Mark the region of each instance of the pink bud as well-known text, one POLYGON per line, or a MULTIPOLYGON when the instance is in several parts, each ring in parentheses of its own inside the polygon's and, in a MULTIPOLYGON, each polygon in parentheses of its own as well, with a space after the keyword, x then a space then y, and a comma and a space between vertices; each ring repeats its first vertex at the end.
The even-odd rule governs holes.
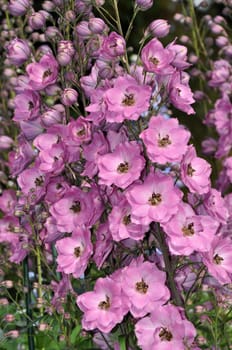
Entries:
POLYGON ((153 35, 155 37, 160 38, 164 37, 169 34, 170 26, 167 21, 162 19, 157 19, 159 20, 155 20, 149 25, 148 30, 152 36, 153 35))
POLYGON ((22 39, 14 38, 7 46, 7 56, 11 63, 17 66, 19 66, 26 62, 30 56, 31 52, 30 48, 27 41, 22 39))
POLYGON ((0 148, 1 150, 5 150, 10 148, 14 142, 11 138, 5 135, 1 135, 0 138, 0 148))
POLYGON ((78 35, 81 39, 87 39, 91 36, 91 32, 88 26, 88 22, 86 21, 81 21, 76 27, 76 31, 78 35))
POLYGON ((10 5, 9 3, 8 9, 11 15, 16 16, 21 16, 25 14, 30 7, 31 5, 29 0, 10 0, 10 5))
POLYGON ((217 46, 220 48, 222 48, 228 45, 229 41, 227 40, 229 39, 224 36, 220 36, 218 37, 217 37, 215 41, 217 46))
POLYGON ((106 25, 104 21, 100 18, 96 18, 94 17, 89 20, 88 26, 91 32, 95 34, 100 34, 106 29, 106 25))
POLYGON ((29 25, 30 25, 32 29, 37 30, 42 28, 43 27, 44 27, 46 20, 46 18, 42 12, 34 12, 29 18, 29 25))
POLYGON ((153 0, 136 0, 135 2, 138 7, 141 11, 145 11, 152 7, 153 5, 153 0))
POLYGON ((77 91, 71 88, 66 88, 63 92, 61 96, 61 99, 62 103, 66 106, 70 106, 76 103, 77 101, 78 95, 77 91))

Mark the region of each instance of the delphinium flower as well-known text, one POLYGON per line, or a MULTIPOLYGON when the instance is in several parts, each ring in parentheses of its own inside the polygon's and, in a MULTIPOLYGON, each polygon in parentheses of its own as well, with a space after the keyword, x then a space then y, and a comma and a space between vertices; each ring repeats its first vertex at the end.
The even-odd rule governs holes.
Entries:
POLYGON ((90 238, 90 231, 84 227, 79 227, 74 230, 71 237, 66 237, 57 241, 56 246, 58 254, 57 261, 58 267, 58 271, 63 272, 67 274, 71 274, 72 273, 74 277, 78 277, 82 276, 88 264, 90 256, 92 255, 92 244, 90 238))
POLYGON ((138 344, 142 350, 158 349, 163 350, 168 350, 172 349, 184 350, 192 344, 196 334, 196 331, 192 323, 182 317, 179 310, 173 305, 169 304, 164 306, 159 306, 152 312, 150 316, 143 318, 136 323, 135 330, 136 335, 138 340, 138 344))
POLYGON ((149 127, 143 131, 140 135, 146 147, 148 156, 152 161, 157 163, 164 164, 168 162, 180 162, 187 149, 187 144, 190 138, 190 133, 178 124, 178 120, 173 118, 166 120, 160 115, 151 118, 149 123, 149 127))
POLYGON ((124 189, 127 187, 139 178, 145 164, 145 161, 141 154, 141 148, 137 143, 133 142, 127 142, 120 144, 118 144, 113 152, 98 157, 98 164, 100 183, 105 184, 109 186, 113 184, 119 187, 124 189))
POLYGON ((39 94, 35 91, 31 90, 25 90, 24 92, 17 94, 14 100, 14 109, 15 107, 14 116, 14 121, 32 120, 38 117, 41 103, 39 94))
POLYGON ((231 283, 232 279, 232 247, 230 238, 223 238, 219 236, 215 238, 213 242, 212 242, 210 250, 206 253, 202 253, 203 261, 207 268, 209 272, 218 282, 222 284, 231 283))
POLYGON ((191 192, 196 192, 200 194, 206 194, 210 189, 210 179, 209 177, 211 173, 211 167, 209 163, 205 160, 199 157, 197 157, 196 152, 193 146, 189 146, 189 147, 181 162, 181 178, 184 184, 188 187, 191 192))
POLYGON ((173 215, 177 213, 178 209, 178 204, 180 203, 182 195, 180 191, 174 185, 172 178, 167 175, 157 172, 155 173, 150 173, 145 179, 143 183, 139 184, 135 184, 130 187, 126 193, 126 197, 131 207, 131 220, 136 223, 145 225, 149 224, 153 221, 163 223, 168 221, 173 215))
POLYGON ((147 261, 142 261, 142 259, 138 259, 136 260, 132 260, 131 264, 123 269, 122 274, 122 291, 127 297, 129 301, 129 309, 131 313, 135 318, 142 317, 151 312, 159 306, 167 302, 170 297, 170 293, 168 289, 165 285, 166 278, 165 273, 159 270, 154 263, 151 263, 147 261))
POLYGON ((124 316, 128 311, 128 307, 126 302, 126 298, 122 295, 121 286, 116 283, 111 277, 107 277, 105 278, 99 278, 96 282, 93 291, 87 292, 82 294, 77 297, 77 304, 84 313, 82 320, 82 325, 84 329, 89 330, 93 330, 96 328, 105 333, 109 333, 116 325, 122 321, 124 316))
POLYGON ((187 204, 183 203, 179 204, 177 213, 166 223, 163 226, 165 232, 168 236, 168 243, 171 253, 179 255, 191 255, 194 251, 203 252, 207 252, 211 249, 211 245, 216 233, 219 226, 219 222, 207 215, 196 215, 191 206, 187 204))

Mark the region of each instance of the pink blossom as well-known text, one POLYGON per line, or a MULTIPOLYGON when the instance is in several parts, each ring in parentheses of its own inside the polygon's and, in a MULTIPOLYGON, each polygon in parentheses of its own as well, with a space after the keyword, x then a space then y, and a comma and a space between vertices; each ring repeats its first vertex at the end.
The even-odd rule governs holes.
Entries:
POLYGON ((136 120, 139 118, 140 114, 147 111, 149 107, 149 103, 151 95, 151 87, 144 85, 139 85, 135 79, 129 75, 125 75, 125 76, 117 78, 114 83, 114 87, 105 91, 104 100, 107 106, 109 112, 105 116, 107 121, 112 122, 121 122, 126 119, 132 120, 136 120))
POLYGON ((169 304, 164 306, 159 306, 153 311, 149 317, 146 317, 137 322, 135 328, 135 332, 138 340, 138 344, 142 350, 149 350, 153 349, 162 350, 168 350, 173 349, 184 350, 192 344, 194 339, 196 335, 196 331, 193 325, 187 319, 183 319, 177 307, 169 304))
POLYGON ((146 44, 142 50, 141 56, 142 62, 146 71, 155 73, 158 75, 168 75, 173 73, 174 69, 171 64, 173 60, 174 56, 174 54, 169 50, 164 48, 161 42, 156 38, 154 38, 146 44))
POLYGON ((203 204, 206 211, 206 212, 214 218, 222 223, 226 223, 227 220, 229 215, 228 209, 226 206, 224 198, 222 198, 221 193, 215 189, 212 188, 204 197, 204 199, 203 204))
POLYGON ((123 189, 127 187, 132 183, 139 178, 145 164, 145 159, 140 155, 141 151, 140 147, 136 142, 132 141, 133 142, 126 142, 118 145, 113 152, 98 157, 98 164, 100 183, 105 184, 109 186, 113 184, 123 189))
POLYGON ((22 93, 17 94, 14 100, 14 106, 15 110, 14 117, 14 121, 31 120, 36 119, 34 118, 38 117, 40 107, 40 103, 41 103, 39 94, 37 92, 29 90, 26 90, 22 93))
POLYGON ((148 313, 153 311, 159 305, 164 304, 170 298, 170 294, 169 290, 165 285, 166 278, 165 273, 159 270, 154 263, 151 263, 147 261, 143 262, 142 259, 132 260, 131 264, 122 271, 122 291, 127 297, 129 301, 129 309, 133 316, 137 318, 145 316, 148 313))
POLYGON ((112 279, 109 277, 104 278, 99 278, 96 282, 93 291, 87 292, 82 294, 77 297, 77 304, 84 313, 82 320, 82 325, 84 329, 89 330, 93 330, 96 328, 105 333, 109 333, 115 326, 123 320, 124 315, 128 312, 128 308, 126 304, 121 291, 121 287, 112 279))
POLYGON ((189 146, 187 151, 183 158, 181 165, 181 178, 184 184, 188 187, 191 192, 195 192, 199 194, 203 194, 207 193, 210 189, 210 181, 211 167, 208 162, 201 158, 197 157, 196 152, 193 146, 189 146))
POLYGON ((231 239, 228 238, 224 239, 221 237, 215 237, 215 238, 208 253, 202 253, 203 261, 207 268, 210 274, 221 284, 232 283, 232 248, 231 239))
POLYGON ((72 186, 70 190, 68 190, 62 198, 53 204, 51 206, 49 210, 52 215, 55 219, 57 224, 57 227, 60 232, 71 232, 78 226, 84 225, 87 227, 94 223, 90 220, 96 220, 101 213, 101 209, 99 213, 99 205, 97 202, 99 199, 95 192, 83 192, 80 188, 72 186))
POLYGON ((173 215, 177 213, 178 208, 178 204, 181 200, 182 195, 180 191, 174 186, 172 178, 168 176, 158 172, 156 173, 151 173, 146 177, 145 181, 141 184, 132 185, 128 190, 126 194, 126 198, 131 206, 131 220, 136 223, 145 225, 150 224, 153 220, 161 223, 167 222, 173 215))
POLYGON ((77 278, 82 276, 88 264, 90 256, 92 255, 93 249, 91 239, 90 231, 84 227, 77 227, 73 232, 72 236, 61 239, 56 242, 56 246, 58 254, 57 261, 58 267, 58 271, 63 272, 67 274, 73 274, 73 276, 77 278))
POLYGON ((13 65, 19 66, 26 62, 29 58, 31 53, 31 51, 27 41, 22 39, 14 38, 16 39, 11 40, 9 44, 8 44, 6 48, 7 50, 7 56, 10 61, 13 65))
POLYGON ((131 221, 131 208, 126 199, 122 197, 117 204, 113 206, 112 210, 108 217, 109 225, 109 229, 114 240, 118 241, 129 238, 136 240, 140 240, 143 239, 145 232, 149 231, 149 226, 147 225, 136 224, 131 221))
POLYGON ((125 53, 126 47, 125 39, 121 36, 115 32, 111 32, 109 36, 105 37, 104 41, 103 41, 100 54, 104 57, 109 59, 113 59, 119 56, 121 56, 125 53))
POLYGON ((78 117, 78 119, 76 120, 72 120, 68 125, 68 138, 66 142, 72 144, 70 143, 74 143, 76 145, 80 145, 87 142, 91 140, 91 124, 89 121, 82 117, 78 117))
POLYGON ((10 190, 4 190, 0 197, 0 210, 4 213, 10 215, 8 214, 13 214, 15 209, 16 201, 16 195, 14 190, 8 189, 10 190))
POLYGON ((181 255, 191 255, 194 251, 203 252, 209 251, 219 225, 218 221, 215 220, 209 216, 203 215, 196 215, 191 207, 187 204, 181 203, 178 208, 178 211, 167 223, 163 224, 164 229, 168 237, 168 243, 170 250, 172 254, 181 255))
POLYGON ((56 60, 53 55, 49 54, 44 54, 46 55, 43 55, 39 62, 31 63, 27 65, 26 70, 29 77, 29 82, 32 88, 36 90, 41 90, 50 85, 55 83, 57 78, 58 72, 58 64, 56 60))
POLYGON ((189 132, 179 125, 177 119, 165 119, 160 115, 151 118, 149 123, 149 127, 140 134, 140 138, 141 137, 146 147, 149 158, 153 161, 161 164, 165 164, 167 162, 176 162, 180 161, 187 150, 187 144, 191 136, 189 132))
POLYGON ((105 224, 100 224, 100 225, 96 232, 96 241, 94 247, 94 254, 93 259, 97 265, 98 269, 100 269, 111 252, 113 248, 113 242, 108 225, 108 223, 103 223, 105 224))

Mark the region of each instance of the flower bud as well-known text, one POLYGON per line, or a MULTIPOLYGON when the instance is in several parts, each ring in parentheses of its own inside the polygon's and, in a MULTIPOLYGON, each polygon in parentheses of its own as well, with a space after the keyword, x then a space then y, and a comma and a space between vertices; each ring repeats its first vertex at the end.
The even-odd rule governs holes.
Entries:
POLYGON ((74 22, 76 18, 76 15, 74 11, 70 10, 68 10, 65 14, 65 18, 70 22, 74 22))
POLYGON ((14 142, 15 141, 11 140, 13 139, 5 135, 1 135, 0 138, 0 150, 5 150, 10 148, 14 142))
POLYGON ((106 25, 104 21, 100 18, 94 18, 96 17, 89 19, 88 27, 93 34, 100 34, 106 29, 106 25))
POLYGON ((136 0, 135 2, 138 7, 141 11, 145 11, 152 7, 153 5, 153 0, 136 0))
POLYGON ((32 29, 36 30, 40 29, 44 26, 46 22, 46 18, 42 12, 42 11, 40 12, 34 12, 29 18, 29 25, 30 25, 32 29))
POLYGON ((12 330, 4 334, 5 337, 9 337, 15 339, 19 337, 19 331, 17 330, 12 330))
POLYGON ((228 38, 227 38, 224 36, 220 36, 218 37, 217 37, 215 41, 217 46, 220 48, 222 48, 228 45, 229 43, 228 38))
POLYGON ((26 14, 27 10, 29 9, 31 5, 29 0, 10 0, 10 5, 9 3, 8 9, 11 15, 16 16, 21 16, 25 14, 26 14))
POLYGON ((15 320, 15 316, 12 314, 6 314, 4 317, 4 321, 5 321, 9 323, 14 321, 15 320))
POLYGON ((71 88, 66 88, 63 92, 61 96, 61 99, 62 103, 66 106, 70 106, 76 103, 77 101, 78 95, 77 91, 71 88))
POLYGON ((78 35, 81 39, 87 39, 91 36, 91 32, 88 26, 88 22, 86 21, 81 21, 76 27, 76 31, 78 35))
POLYGON ((61 123, 63 118, 62 119, 62 114, 57 110, 53 108, 51 108, 49 109, 41 115, 41 119, 44 126, 47 127, 57 124, 61 123))
POLYGON ((43 2, 42 7, 43 9, 49 12, 54 10, 54 5, 52 1, 47 0, 43 2))
POLYGON ((14 38, 7 46, 7 56, 10 61, 13 65, 19 66, 26 62, 30 56, 31 52, 30 48, 27 41, 22 39, 14 38))
POLYGON ((159 20, 153 20, 155 21, 151 22, 148 28, 148 32, 153 36, 159 38, 166 37, 164 36, 168 35, 170 28, 170 26, 167 21, 162 19, 157 19, 159 20))
POLYGON ((63 40, 58 43, 58 51, 57 60, 61 66, 65 66, 69 64, 70 63, 75 52, 75 50, 72 42, 68 40, 63 40))

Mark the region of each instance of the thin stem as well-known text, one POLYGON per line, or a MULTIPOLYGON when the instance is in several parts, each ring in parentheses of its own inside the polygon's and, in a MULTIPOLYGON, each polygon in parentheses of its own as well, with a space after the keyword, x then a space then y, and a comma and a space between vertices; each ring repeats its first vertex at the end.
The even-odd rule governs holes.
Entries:
MULTIPOLYGON (((40 250, 38 244, 36 247, 36 255, 37 265, 38 281, 38 296, 41 301, 42 299, 42 276, 41 259, 40 250)), ((44 315, 43 314, 43 306, 41 305, 39 309, 40 313, 40 316, 44 315)))
POLYGON ((23 262, 24 285, 25 289, 25 301, 26 305, 27 323, 28 345, 28 349, 31 350, 35 350, 34 338, 33 325, 27 318, 32 319, 32 312, 30 307, 31 301, 31 292, 29 276, 28 257, 29 256, 26 256, 23 262))
POLYGON ((183 301, 180 295, 175 282, 174 277, 174 267, 173 267, 168 247, 165 239, 164 232, 161 232, 161 230, 159 224, 156 224, 156 228, 155 236, 157 239, 159 243, 160 249, 162 252, 166 273, 167 273, 168 285, 170 289, 172 298, 174 302, 177 306, 183 306, 183 301))
POLYGON ((125 40, 127 41, 131 33, 133 26, 134 21, 139 11, 138 7, 136 7, 135 9, 134 7, 133 15, 130 22, 125 36, 125 40))

